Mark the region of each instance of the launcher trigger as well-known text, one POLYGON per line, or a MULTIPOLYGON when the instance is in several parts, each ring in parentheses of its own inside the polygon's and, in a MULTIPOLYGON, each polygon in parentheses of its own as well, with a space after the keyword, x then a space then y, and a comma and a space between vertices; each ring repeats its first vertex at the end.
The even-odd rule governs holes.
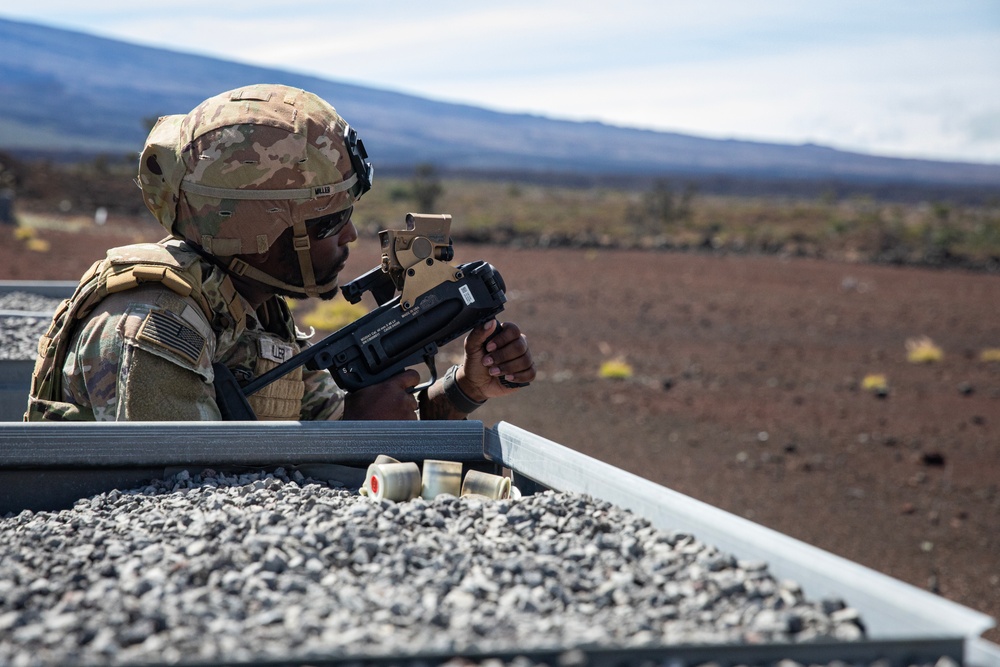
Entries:
POLYGON ((425 382, 417 385, 407 390, 407 393, 416 394, 425 389, 427 389, 435 383, 438 378, 437 374, 435 358, 438 348, 434 343, 425 347, 424 362, 430 372, 430 378, 425 382))

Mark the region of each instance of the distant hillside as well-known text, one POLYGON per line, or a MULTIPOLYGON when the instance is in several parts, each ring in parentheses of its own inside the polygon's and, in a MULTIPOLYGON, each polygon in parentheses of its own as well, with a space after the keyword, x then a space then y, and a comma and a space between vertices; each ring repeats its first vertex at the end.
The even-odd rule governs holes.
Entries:
POLYGON ((0 148, 15 153, 100 153, 123 154, 139 150, 146 135, 144 119, 172 113, 185 113, 208 96, 248 83, 282 83, 313 91, 331 102, 359 130, 378 168, 404 168, 427 161, 447 170, 635 176, 659 175, 774 180, 924 184, 1000 190, 1000 166, 899 159, 856 154, 814 145, 797 146, 730 140, 713 140, 672 133, 622 128, 602 124, 564 121, 529 115, 501 113, 342 83, 281 71, 131 44, 33 24, 0 20, 0 148))

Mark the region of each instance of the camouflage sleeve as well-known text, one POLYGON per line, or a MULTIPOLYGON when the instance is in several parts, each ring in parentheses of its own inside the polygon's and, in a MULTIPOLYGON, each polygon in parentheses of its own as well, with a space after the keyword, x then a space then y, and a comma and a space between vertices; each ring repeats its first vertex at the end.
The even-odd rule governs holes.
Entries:
POLYGON ((77 405, 90 407, 97 421, 145 420, 219 420, 220 416, 215 400, 211 362, 215 340, 203 316, 180 297, 155 289, 142 288, 106 298, 98 307, 74 337, 64 368, 64 390, 67 400, 77 405))
POLYGON ((345 392, 335 383, 331 374, 327 370, 315 371, 304 370, 303 377, 305 388, 300 419, 304 421, 327 420, 339 420, 343 416, 345 392))

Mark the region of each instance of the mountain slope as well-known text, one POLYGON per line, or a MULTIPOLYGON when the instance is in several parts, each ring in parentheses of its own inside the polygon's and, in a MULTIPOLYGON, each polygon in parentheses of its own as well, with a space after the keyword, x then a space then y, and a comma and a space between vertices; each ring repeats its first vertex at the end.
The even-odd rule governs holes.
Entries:
POLYGON ((320 79, 315 77, 137 45, 38 25, 0 19, 0 148, 12 151, 118 153, 138 151, 146 135, 144 120, 161 115, 187 112, 204 98, 241 85, 262 82, 281 83, 310 90, 330 101, 359 131, 377 165, 406 167, 418 162, 432 162, 446 169, 464 169, 631 175, 676 174, 817 180, 907 182, 1000 187, 1000 165, 981 165, 887 158, 850 153, 814 145, 796 146, 732 140, 714 140, 683 135, 498 112, 320 79))

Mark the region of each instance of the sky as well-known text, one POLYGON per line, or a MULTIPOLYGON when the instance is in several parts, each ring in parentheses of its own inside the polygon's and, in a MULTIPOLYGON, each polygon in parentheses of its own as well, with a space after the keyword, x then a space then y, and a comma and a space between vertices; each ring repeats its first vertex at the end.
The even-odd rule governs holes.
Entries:
POLYGON ((143 44, 309 74, 329 79, 498 110, 721 138, 800 144, 813 143, 872 154, 1000 164, 1000 0, 604 0, 421 0, 371 0, 351 3, 340 0, 301 0, 292 4, 258 0, 173 0, 163 3, 110 0, 32 0, 0 11, 1 18, 29 21, 143 44))

